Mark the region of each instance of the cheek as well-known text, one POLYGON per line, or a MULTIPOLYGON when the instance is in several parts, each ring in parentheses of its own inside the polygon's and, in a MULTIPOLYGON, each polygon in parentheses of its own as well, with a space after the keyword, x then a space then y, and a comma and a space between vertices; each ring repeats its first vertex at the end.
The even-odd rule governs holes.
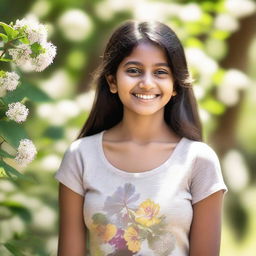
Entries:
POLYGON ((169 80, 167 81, 162 84, 162 89, 168 94, 169 92, 171 95, 174 89, 174 85, 172 80, 169 80))
POLYGON ((134 78, 126 75, 121 75, 123 76, 118 76, 117 79, 117 87, 122 90, 127 90, 131 89, 135 84, 136 86, 136 81, 138 81, 134 78))

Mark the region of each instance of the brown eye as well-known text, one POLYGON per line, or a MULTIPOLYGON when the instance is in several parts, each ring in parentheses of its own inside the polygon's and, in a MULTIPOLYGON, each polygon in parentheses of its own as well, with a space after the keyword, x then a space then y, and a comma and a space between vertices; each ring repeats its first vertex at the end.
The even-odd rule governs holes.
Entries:
POLYGON ((157 72, 156 70, 154 74, 159 76, 160 75, 168 75, 169 74, 168 71, 164 70, 157 70, 157 72))
POLYGON ((127 68, 127 73, 134 75, 141 74, 142 73, 141 70, 140 70, 137 68, 129 68, 128 70, 127 68))

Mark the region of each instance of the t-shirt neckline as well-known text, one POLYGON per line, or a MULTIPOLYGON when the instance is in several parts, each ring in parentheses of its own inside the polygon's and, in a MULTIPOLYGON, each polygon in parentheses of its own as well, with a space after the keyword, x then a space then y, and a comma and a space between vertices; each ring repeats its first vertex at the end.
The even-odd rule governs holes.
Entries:
POLYGON ((120 169, 116 167, 106 158, 103 147, 103 135, 105 131, 104 129, 103 131, 99 133, 98 140, 98 147, 101 160, 104 162, 108 169, 120 175, 128 177, 143 177, 152 175, 161 172, 161 171, 167 169, 165 168, 174 162, 175 162, 175 159, 182 147, 186 137, 182 137, 178 143, 176 145, 172 152, 166 160, 161 164, 157 167, 147 171, 139 172, 130 172, 120 169))

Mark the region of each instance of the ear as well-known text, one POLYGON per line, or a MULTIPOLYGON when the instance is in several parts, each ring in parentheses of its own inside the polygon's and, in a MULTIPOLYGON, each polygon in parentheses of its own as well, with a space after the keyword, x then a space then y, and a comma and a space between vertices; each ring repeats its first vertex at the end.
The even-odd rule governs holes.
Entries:
POLYGON ((173 89, 172 96, 176 96, 177 94, 178 93, 174 90, 173 89))
POLYGON ((106 79, 109 85, 109 86, 111 93, 117 93, 118 89, 117 91, 117 86, 115 77, 113 75, 110 75, 106 76, 106 79))

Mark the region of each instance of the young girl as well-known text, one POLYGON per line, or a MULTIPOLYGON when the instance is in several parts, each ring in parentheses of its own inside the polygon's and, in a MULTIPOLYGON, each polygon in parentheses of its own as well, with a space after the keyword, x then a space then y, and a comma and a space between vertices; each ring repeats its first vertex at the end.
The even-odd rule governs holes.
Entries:
POLYGON ((167 26, 158 22, 140 22, 128 21, 116 30, 108 42, 96 80, 97 90, 94 104, 90 114, 77 140, 72 143, 66 152, 56 176, 60 183, 59 197, 60 207, 60 223, 58 256, 123 256, 189 256, 219 256, 221 225, 222 198, 227 189, 223 181, 218 158, 213 150, 202 141, 201 127, 198 115, 196 103, 182 45, 174 32, 167 26))

